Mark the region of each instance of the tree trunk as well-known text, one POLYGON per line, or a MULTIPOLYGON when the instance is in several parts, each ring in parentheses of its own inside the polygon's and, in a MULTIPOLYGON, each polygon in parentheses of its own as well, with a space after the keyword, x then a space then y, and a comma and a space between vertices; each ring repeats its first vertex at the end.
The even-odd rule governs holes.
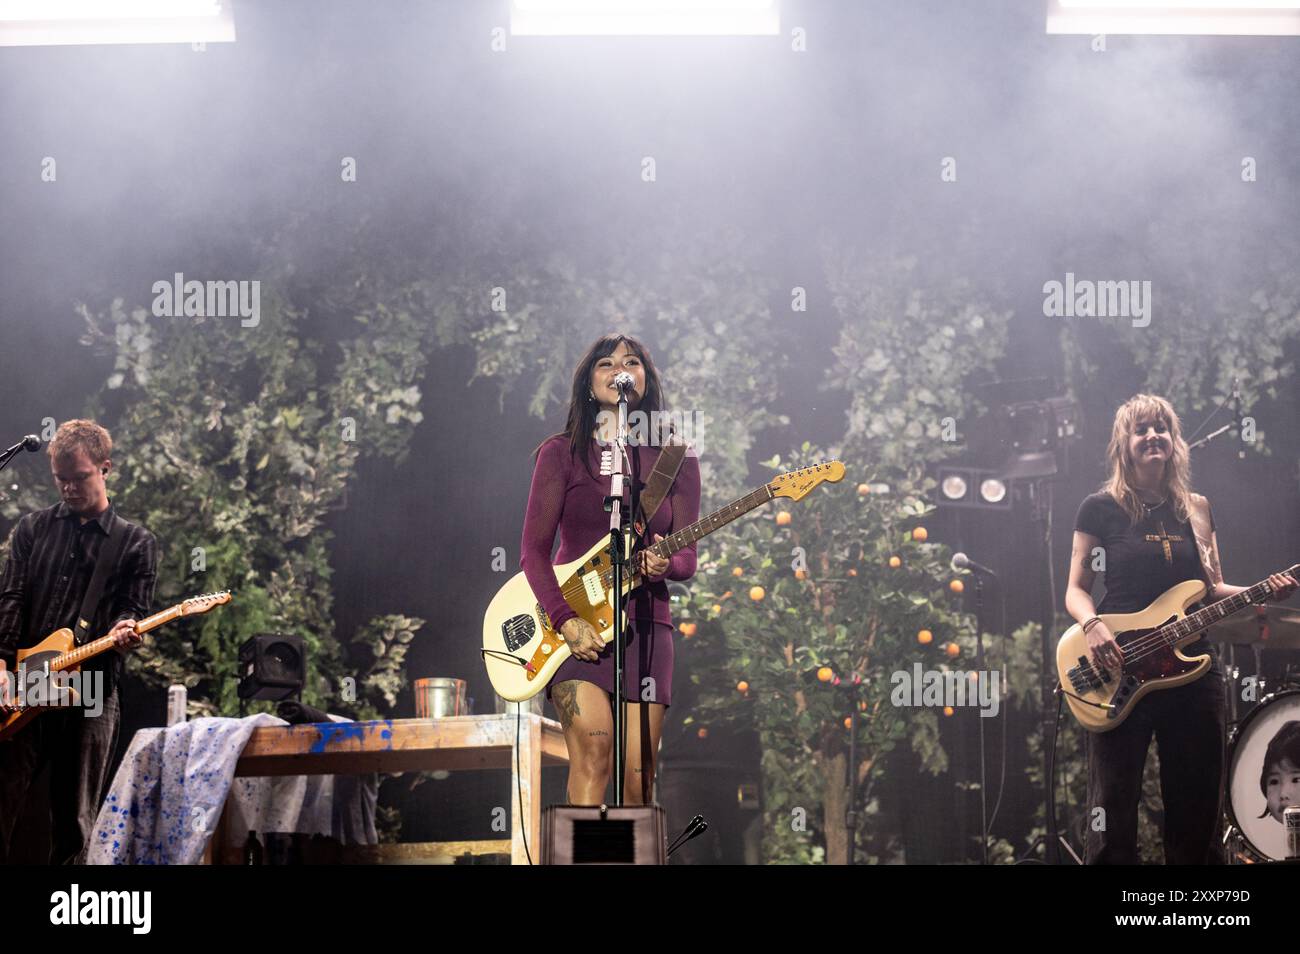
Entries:
POLYGON ((848 755, 843 749, 833 754, 822 751, 820 761, 823 784, 823 820, 826 848, 826 863, 838 865, 846 864, 847 831, 845 825, 845 814, 847 803, 847 792, 845 786, 845 774, 848 755))

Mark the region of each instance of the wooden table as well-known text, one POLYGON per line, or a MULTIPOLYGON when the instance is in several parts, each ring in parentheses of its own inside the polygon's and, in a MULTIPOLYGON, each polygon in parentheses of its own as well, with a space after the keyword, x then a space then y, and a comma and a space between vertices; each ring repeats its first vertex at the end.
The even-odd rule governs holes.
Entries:
MULTIPOLYGON (((534 862, 540 857, 541 767, 568 764, 568 754, 560 723, 529 712, 518 727, 515 714, 462 716, 433 719, 408 719, 260 727, 254 730, 236 766, 236 777, 485 769, 509 769, 511 773, 511 836, 509 840, 447 843, 448 851, 480 853, 509 851, 513 864, 525 864, 523 820, 534 862), (518 731, 518 759, 514 750, 518 731)), ((220 828, 212 840, 216 844, 223 833, 220 828)))

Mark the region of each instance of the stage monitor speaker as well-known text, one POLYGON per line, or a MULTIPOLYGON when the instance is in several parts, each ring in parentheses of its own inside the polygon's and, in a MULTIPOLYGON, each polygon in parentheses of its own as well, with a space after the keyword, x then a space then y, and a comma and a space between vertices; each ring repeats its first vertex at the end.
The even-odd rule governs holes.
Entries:
POLYGON ((545 808, 542 820, 542 864, 566 865, 589 864, 666 864, 665 813, 660 806, 627 806, 621 807, 556 805, 545 808))
POLYGON ((271 633, 253 635, 240 646, 238 654, 239 674, 238 697, 247 700, 281 700, 299 692, 305 683, 305 655, 303 638, 297 636, 271 633))

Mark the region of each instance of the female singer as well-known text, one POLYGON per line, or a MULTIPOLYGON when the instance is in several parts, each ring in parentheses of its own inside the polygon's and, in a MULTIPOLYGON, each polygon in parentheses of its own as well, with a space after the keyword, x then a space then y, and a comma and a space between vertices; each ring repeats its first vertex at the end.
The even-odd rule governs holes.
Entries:
MULTIPOLYGON (((1174 584, 1196 578, 1207 583, 1206 602, 1218 601, 1246 588, 1222 582, 1214 524, 1207 499, 1191 492, 1188 446, 1181 435, 1179 417, 1163 397, 1138 394, 1117 409, 1108 450, 1109 478, 1100 491, 1087 497, 1078 509, 1066 600, 1067 611, 1083 626, 1094 663, 1119 673, 1124 653, 1098 614, 1141 611, 1174 584), (1094 606, 1091 593, 1098 556, 1104 557, 1105 595, 1099 608, 1094 606), (1192 520, 1194 510, 1209 542, 1199 548, 1192 520)), ((1137 829, 1142 776, 1151 737, 1157 738, 1164 809, 1164 851, 1167 864, 1205 864, 1214 860, 1223 764, 1224 675, 1210 643, 1203 637, 1182 651, 1187 655, 1215 655, 1211 669, 1192 683, 1146 695, 1116 729, 1088 735, 1088 817, 1086 862, 1138 864, 1137 829)), ((1275 600, 1286 599, 1298 585, 1289 575, 1275 574, 1269 578, 1275 600)))
MULTIPOLYGON (((575 370, 565 431, 549 438, 538 447, 521 542, 521 566, 535 595, 573 653, 560 665, 546 691, 559 713, 569 751, 568 801, 576 805, 601 805, 611 775, 612 749, 613 649, 566 603, 555 578, 551 553, 558 529, 560 547, 553 564, 576 560, 609 531, 609 515, 602 506, 610 488, 610 477, 600 475, 601 445, 612 447, 618 398, 614 377, 625 370, 634 380, 627 413, 662 411, 659 375, 645 346, 627 335, 607 335, 594 342, 575 370)), ((700 471, 694 451, 688 451, 669 493, 649 524, 645 539, 634 545, 634 564, 648 581, 628 596, 624 691, 627 759, 624 786, 628 805, 650 802, 655 764, 665 711, 671 701, 673 641, 666 580, 688 580, 696 571, 696 546, 692 544, 665 560, 641 548, 699 519, 700 471)), ((637 486, 650 477, 664 436, 650 431, 650 444, 628 447, 637 486)), ((625 481, 625 515, 631 490, 625 481)))

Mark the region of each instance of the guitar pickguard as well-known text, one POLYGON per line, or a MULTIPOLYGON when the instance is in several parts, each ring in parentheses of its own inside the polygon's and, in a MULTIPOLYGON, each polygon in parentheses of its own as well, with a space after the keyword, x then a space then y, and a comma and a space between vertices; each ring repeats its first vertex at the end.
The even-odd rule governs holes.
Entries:
POLYGON ((514 652, 526 645, 534 637, 536 626, 532 617, 525 614, 520 614, 506 620, 502 625, 502 637, 509 651, 514 652))

